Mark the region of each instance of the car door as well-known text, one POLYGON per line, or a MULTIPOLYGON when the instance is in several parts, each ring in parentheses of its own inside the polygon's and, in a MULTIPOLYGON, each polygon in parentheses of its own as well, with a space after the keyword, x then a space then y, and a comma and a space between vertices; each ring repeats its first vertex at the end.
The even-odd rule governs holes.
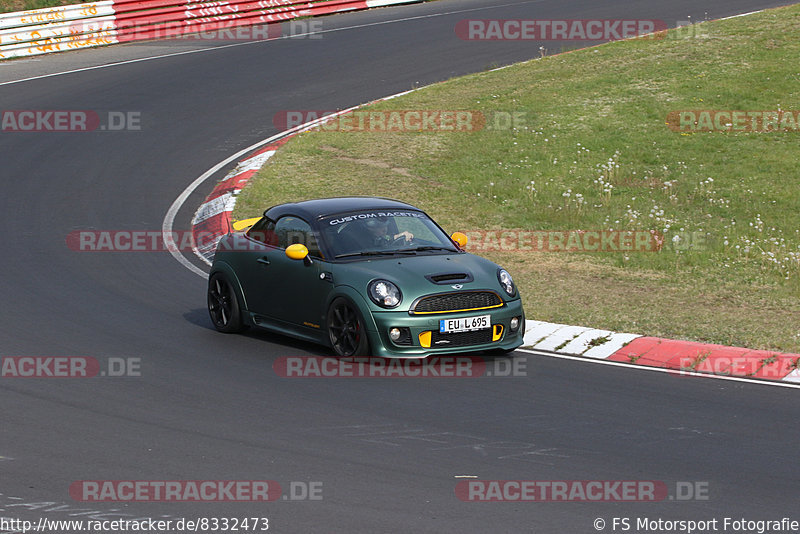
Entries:
POLYGON ((300 217, 285 215, 277 220, 272 228, 266 228, 268 236, 273 231, 272 239, 276 246, 264 244, 253 257, 250 267, 252 274, 249 282, 250 290, 246 297, 251 311, 274 322, 282 322, 317 330, 322 329, 322 318, 327 295, 333 289, 328 277, 321 277, 325 264, 321 259, 316 237, 310 225, 300 217), (289 259, 285 253, 286 247, 299 242, 309 248, 309 261, 289 259))
POLYGON ((237 243, 235 247, 235 257, 236 273, 241 285, 248 311, 261 316, 265 316, 268 304, 275 291, 276 279, 267 267, 271 265, 275 252, 279 250, 275 229, 275 221, 263 218, 247 231, 242 241, 237 243))

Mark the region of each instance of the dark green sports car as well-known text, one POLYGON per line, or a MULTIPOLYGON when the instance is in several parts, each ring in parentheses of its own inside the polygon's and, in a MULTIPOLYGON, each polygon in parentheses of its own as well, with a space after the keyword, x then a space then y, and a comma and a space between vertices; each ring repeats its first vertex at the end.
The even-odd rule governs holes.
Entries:
POLYGON ((209 276, 208 307, 214 326, 221 332, 238 332, 248 325, 327 345, 340 357, 373 356, 400 358, 422 358, 433 354, 493 350, 509 352, 523 344, 524 314, 518 291, 509 273, 491 261, 463 251, 467 236, 457 233, 450 237, 422 211, 405 203, 382 198, 350 197, 303 201, 271 207, 245 231, 229 233, 220 240, 209 276))

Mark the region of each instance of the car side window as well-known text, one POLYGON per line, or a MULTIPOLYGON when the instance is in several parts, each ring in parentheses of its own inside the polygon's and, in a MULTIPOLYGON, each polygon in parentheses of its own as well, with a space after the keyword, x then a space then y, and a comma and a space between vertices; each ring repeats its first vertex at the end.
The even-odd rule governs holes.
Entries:
POLYGON ((278 246, 278 239, 275 231, 276 223, 268 218, 264 217, 254 224, 247 232, 248 237, 266 245, 273 246, 278 246))
POLYGON ((294 244, 303 244, 308 248, 310 256, 320 257, 321 255, 317 239, 310 225, 304 220, 294 216, 283 216, 275 224, 275 233, 277 237, 278 247, 285 248, 294 244))

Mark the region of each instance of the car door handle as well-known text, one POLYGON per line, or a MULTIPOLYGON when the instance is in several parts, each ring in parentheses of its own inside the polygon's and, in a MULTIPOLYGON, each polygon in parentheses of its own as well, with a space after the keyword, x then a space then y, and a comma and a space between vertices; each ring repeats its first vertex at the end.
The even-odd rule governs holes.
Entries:
POLYGON ((258 257, 257 262, 263 265, 270 265, 270 261, 269 260, 266 256, 260 258, 259 259, 258 257))

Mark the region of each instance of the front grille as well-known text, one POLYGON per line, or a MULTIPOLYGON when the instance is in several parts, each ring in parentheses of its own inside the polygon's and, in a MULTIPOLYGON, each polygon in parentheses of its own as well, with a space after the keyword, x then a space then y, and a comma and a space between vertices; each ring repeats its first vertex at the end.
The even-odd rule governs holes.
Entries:
POLYGON ((410 311, 413 314, 436 313, 454 312, 456 311, 482 309, 502 306, 503 302, 498 294, 490 291, 466 291, 460 292, 447 293, 422 297, 413 304, 410 311))
POLYGON ((457 347, 484 344, 492 342, 492 329, 485 329, 483 330, 455 333, 441 333, 436 331, 432 331, 431 340, 431 348, 457 347))

